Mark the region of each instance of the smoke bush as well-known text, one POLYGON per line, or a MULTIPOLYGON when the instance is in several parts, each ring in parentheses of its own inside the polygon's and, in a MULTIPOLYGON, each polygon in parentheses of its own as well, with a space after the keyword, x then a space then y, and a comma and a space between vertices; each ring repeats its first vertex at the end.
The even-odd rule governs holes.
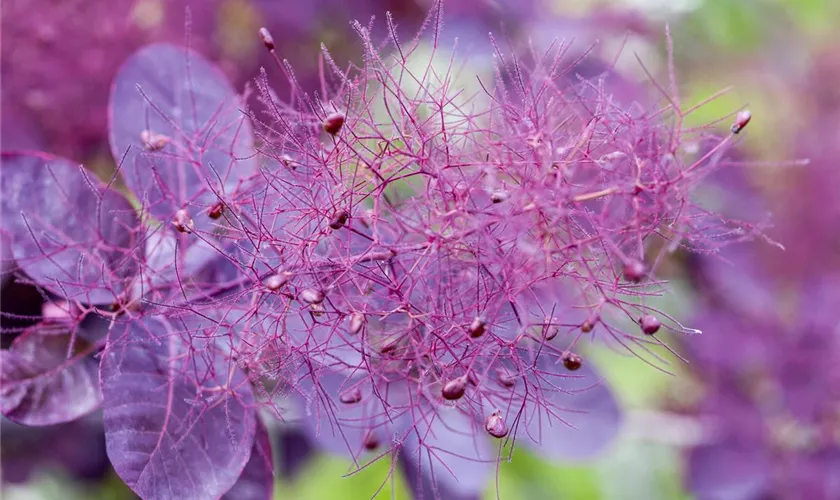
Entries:
POLYGON ((678 247, 710 252, 726 242, 750 237, 755 230, 715 216, 691 201, 692 192, 740 129, 717 141, 710 152, 696 156, 683 143, 710 138, 707 129, 686 129, 681 120, 694 108, 682 108, 675 92, 663 92, 664 108, 614 99, 604 78, 577 79, 569 43, 559 42, 523 57, 505 53, 491 36, 495 72, 460 84, 462 56, 453 48, 440 65, 442 10, 439 4, 425 22, 432 39, 401 41, 389 15, 387 40, 375 43, 367 26, 353 24, 364 48, 363 65, 342 68, 324 48, 321 91, 307 94, 264 30, 260 35, 293 89, 289 101, 280 101, 264 71, 255 83, 261 106, 249 110, 218 69, 194 51, 166 44, 146 45, 123 64, 110 88, 109 139, 119 173, 103 183, 72 162, 43 153, 8 152, 3 155, 2 206, 5 269, 42 292, 45 312, 3 351, 2 411, 11 420, 31 425, 70 421, 102 405, 108 455, 119 476, 143 498, 270 498, 273 466, 263 419, 297 420, 322 448, 351 456, 355 469, 389 456, 404 470, 418 496, 454 497, 478 495, 492 476, 506 443, 526 446, 549 458, 587 459, 605 448, 621 422, 618 404, 586 357, 585 344, 598 342, 631 354, 662 347, 657 331, 697 333, 644 302, 664 289, 656 274, 660 259, 678 247))

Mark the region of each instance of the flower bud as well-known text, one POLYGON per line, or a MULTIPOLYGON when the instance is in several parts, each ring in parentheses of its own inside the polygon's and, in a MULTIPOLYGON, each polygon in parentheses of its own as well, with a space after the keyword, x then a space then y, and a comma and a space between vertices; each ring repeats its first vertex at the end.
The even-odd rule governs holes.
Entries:
POLYGON ((342 403, 347 404, 353 404, 358 403, 362 398, 362 394, 359 388, 354 388, 348 390, 341 393, 339 398, 342 403))
POLYGON ((631 260, 626 263, 623 272, 624 278, 629 281, 635 283, 640 283, 647 275, 648 271, 647 267, 644 263, 637 260, 631 260))
POLYGON ((373 430, 369 430, 366 434, 363 441, 363 445, 366 450, 372 451, 378 448, 379 444, 379 440, 373 430))
POLYGON ((329 226, 331 229, 336 230, 341 229, 346 223, 349 217, 349 213, 345 210, 341 210, 333 216, 333 217, 330 221, 329 226))
POLYGON ((339 112, 335 112, 327 116, 322 125, 325 132, 333 136, 337 135, 343 126, 345 121, 345 115, 339 112))
POLYGON ((751 112, 748 110, 741 110, 736 116, 735 120, 730 129, 733 134, 737 134, 747 126, 751 119, 751 112))
POLYGON ((191 233, 194 226, 194 222, 191 218, 188 211, 185 209, 179 209, 176 213, 172 223, 179 232, 187 234, 191 233))
POLYGON ((162 150, 165 146, 171 142, 171 138, 162 134, 157 134, 149 130, 143 130, 140 135, 143 146, 146 151, 155 152, 162 150))
POLYGON ((469 337, 475 338, 479 338, 485 333, 486 329, 486 322, 480 316, 476 316, 471 323, 468 329, 469 337))
POLYGON ((220 201, 210 207, 208 211, 208 215, 211 219, 215 220, 219 219, 222 215, 224 210, 224 203, 220 201))
POLYGON ((348 322, 349 322, 349 333, 355 335, 359 333, 362 329, 365 323, 365 316, 361 313, 355 312, 350 314, 348 322))
POLYGON ((325 295, 322 291, 314 289, 304 289, 299 296, 300 300, 309 304, 320 304, 325 299, 325 295))
POLYGON ((567 370, 571 371, 575 371, 581 368, 583 361, 582 357, 576 354, 569 352, 563 353, 562 360, 564 365, 567 370))
POLYGON ((659 319, 655 316, 651 315, 644 315, 639 318, 639 323, 643 332, 648 335, 652 335, 656 333, 661 327, 661 323, 659 319))
POLYGON ((490 198, 492 203, 496 204, 501 203, 507 200, 510 196, 509 192, 505 190, 500 189, 493 192, 490 198))
POLYGON ((500 439, 505 437, 508 433, 508 430, 499 410, 494 410, 487 418, 485 422, 485 430, 492 436, 500 439))
POLYGON ((273 51, 275 48, 275 44, 272 36, 266 27, 261 27, 259 30, 259 35, 264 45, 269 51, 273 51))
POLYGON ((272 292, 277 291, 283 287, 288 281, 291 273, 283 272, 284 273, 275 274, 268 277, 263 281, 263 285, 272 292))
POLYGON ((497 378, 500 384, 505 387, 509 388, 513 387, 516 383, 516 377, 507 370, 508 369, 500 368, 497 371, 497 378))
POLYGON ((442 391, 443 398, 451 401, 460 399, 465 394, 467 378, 465 377, 458 377, 444 384, 442 391))

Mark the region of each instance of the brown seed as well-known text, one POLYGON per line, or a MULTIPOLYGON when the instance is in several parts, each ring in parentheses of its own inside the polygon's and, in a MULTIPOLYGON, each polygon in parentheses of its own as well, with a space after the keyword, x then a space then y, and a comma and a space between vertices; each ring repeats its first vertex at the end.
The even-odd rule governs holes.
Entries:
POLYGON ((594 322, 590 320, 586 320, 580 327, 580 328, 583 333, 587 333, 591 332, 594 328, 594 322))
POLYGON ((636 260, 633 260, 626 263, 623 272, 624 278, 629 281, 635 283, 639 283, 646 277, 648 272, 647 267, 644 263, 636 260))
POLYGON ((259 30, 259 35, 263 43, 268 50, 271 51, 275 49, 275 44, 272 36, 266 27, 261 27, 259 30))
POLYGON ((471 323, 468 329, 471 338, 478 338, 482 336, 486 331, 486 323, 484 319, 478 316, 476 316, 471 323))
POLYGON ((733 134, 737 134, 746 127, 751 120, 751 112, 748 110, 741 110, 736 116, 735 120, 730 129, 733 134))
POLYGON ((220 201, 210 207, 208 211, 208 215, 211 219, 215 220, 219 219, 222 215, 224 210, 224 204, 220 201))
POLYGON ((496 204, 501 203, 507 200, 510 196, 509 192, 505 190, 495 190, 491 195, 491 199, 492 203, 496 204))
POLYGON ((508 430, 499 410, 494 410, 487 418, 485 422, 485 430, 492 436, 500 439, 505 437, 508 433, 508 430))
POLYGON ((376 435, 373 430, 369 430, 366 434, 364 438, 363 444, 366 450, 372 451, 379 447, 379 441, 376 435))
POLYGON ((661 322, 656 316, 650 315, 644 315, 639 318, 639 323, 642 330, 645 334, 649 335, 653 335, 658 332, 661 326, 661 322))
POLYGON ((333 217, 330 221, 329 226, 331 229, 336 230, 341 229, 346 223, 349 217, 349 213, 345 210, 341 210, 333 216, 333 217))
POLYGON ((191 234, 194 227, 194 222, 191 218, 188 211, 185 209, 179 209, 176 213, 172 222, 172 223, 179 232, 187 234, 191 234))
POLYGON ((324 131, 331 135, 337 135, 343 126, 345 121, 345 115, 339 112, 335 112, 327 116, 323 123, 323 127, 324 131))
POLYGON ((570 371, 575 371, 582 367, 583 359, 579 355, 569 352, 563 353, 562 360, 564 365, 566 369, 570 371))
POLYGON ((354 388, 346 391, 340 394, 340 401, 345 404, 353 404, 358 403, 362 398, 362 394, 359 388, 354 388))
POLYGON ((465 394, 467 378, 465 377, 458 377, 444 384, 442 391, 443 398, 449 400, 458 400, 465 394))

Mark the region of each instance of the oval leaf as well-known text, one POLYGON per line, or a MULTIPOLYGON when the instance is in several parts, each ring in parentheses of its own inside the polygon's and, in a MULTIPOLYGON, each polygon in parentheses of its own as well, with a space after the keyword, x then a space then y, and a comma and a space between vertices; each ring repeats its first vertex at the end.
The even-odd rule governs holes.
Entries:
POLYGON ((214 227, 216 223, 208 214, 208 210, 222 198, 228 204, 233 203, 240 181, 254 174, 257 167, 253 157, 253 134, 249 120, 242 112, 243 103, 219 69, 195 52, 173 45, 160 43, 147 46, 137 52, 122 65, 111 88, 109 112, 109 136, 112 153, 118 161, 122 158, 122 173, 127 184, 152 215, 169 224, 179 209, 187 209, 197 229, 204 230, 214 227))
POLYGON ((146 500, 179 498, 183 500, 217 498, 234 486, 249 459, 255 438, 254 398, 245 376, 238 369, 233 369, 209 348, 196 355, 195 339, 188 347, 165 320, 148 318, 142 321, 134 321, 112 332, 111 342, 101 362, 104 420, 108 455, 116 471, 129 487, 146 500))
POLYGON ((70 334, 66 325, 57 325, 64 328, 64 334, 41 335, 38 324, 25 332, 12 343, 10 349, 0 352, 2 380, 0 394, 0 409, 9 419, 21 424, 33 426, 45 426, 72 421, 96 409, 102 401, 99 385, 98 362, 92 357, 95 347, 70 334))
POLYGON ((41 153, 2 153, 2 210, 3 230, 10 241, 11 251, 18 267, 37 283, 58 295, 87 304, 110 304, 124 291, 137 269, 135 230, 139 224, 133 209, 123 196, 105 186, 82 167, 65 159, 41 153))
POLYGON ((274 467, 270 439, 264 424, 258 418, 257 422, 255 439, 250 458, 236 484, 223 496, 221 500, 270 500, 273 496, 274 474, 274 467))

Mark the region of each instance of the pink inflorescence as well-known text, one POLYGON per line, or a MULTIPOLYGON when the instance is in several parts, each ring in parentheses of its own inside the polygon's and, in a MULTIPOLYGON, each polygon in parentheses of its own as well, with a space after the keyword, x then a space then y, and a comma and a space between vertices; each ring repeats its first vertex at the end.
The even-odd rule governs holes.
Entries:
MULTIPOLYGON (((578 79, 569 43, 554 43, 547 51, 522 57, 505 54, 491 36, 496 71, 459 84, 460 53, 442 48, 440 6, 429 16, 430 41, 401 43, 390 15, 385 50, 360 23, 354 25, 364 48, 363 66, 341 69, 324 48, 321 92, 312 94, 299 87, 291 66, 281 59, 266 29, 253 40, 266 46, 293 88, 289 102, 280 101, 265 73, 255 82, 263 111, 249 111, 216 67, 196 54, 167 44, 148 45, 123 65, 111 90, 110 141, 131 201, 68 161, 42 154, 9 154, 3 194, 20 192, 30 170, 39 168, 37 195, 53 201, 37 214, 26 199, 4 200, 3 215, 15 221, 2 233, 19 270, 71 306, 73 315, 106 318, 108 329, 84 336, 83 355, 100 350, 101 397, 94 394, 78 412, 102 405, 110 459, 119 475, 142 497, 156 497, 158 484, 168 484, 174 496, 190 491, 189 477, 219 473, 201 494, 217 498, 233 485, 245 466, 247 474, 264 469, 263 429, 255 409, 285 420, 302 414, 300 425, 326 450, 349 453, 357 465, 388 455, 432 482, 437 496, 477 494, 487 484, 500 457, 497 439, 524 444, 550 458, 583 459, 601 451, 618 431, 619 406, 586 356, 587 344, 597 342, 631 353, 661 344, 657 330, 692 331, 644 303, 663 289, 656 268, 665 254, 679 247, 709 250, 748 233, 692 203, 692 190, 732 137, 719 141, 711 154, 694 157, 681 146, 708 132, 684 130, 676 95, 661 109, 613 99, 603 79, 578 79), (43 237, 66 217, 62 202, 82 206, 60 238, 43 237), (188 453, 211 435, 218 438, 205 461, 188 460, 188 453), (137 472, 160 470, 154 481, 137 472), (64 191, 54 184, 63 175, 64 191)), ((79 367, 89 383, 96 372, 86 365, 79 367)))

